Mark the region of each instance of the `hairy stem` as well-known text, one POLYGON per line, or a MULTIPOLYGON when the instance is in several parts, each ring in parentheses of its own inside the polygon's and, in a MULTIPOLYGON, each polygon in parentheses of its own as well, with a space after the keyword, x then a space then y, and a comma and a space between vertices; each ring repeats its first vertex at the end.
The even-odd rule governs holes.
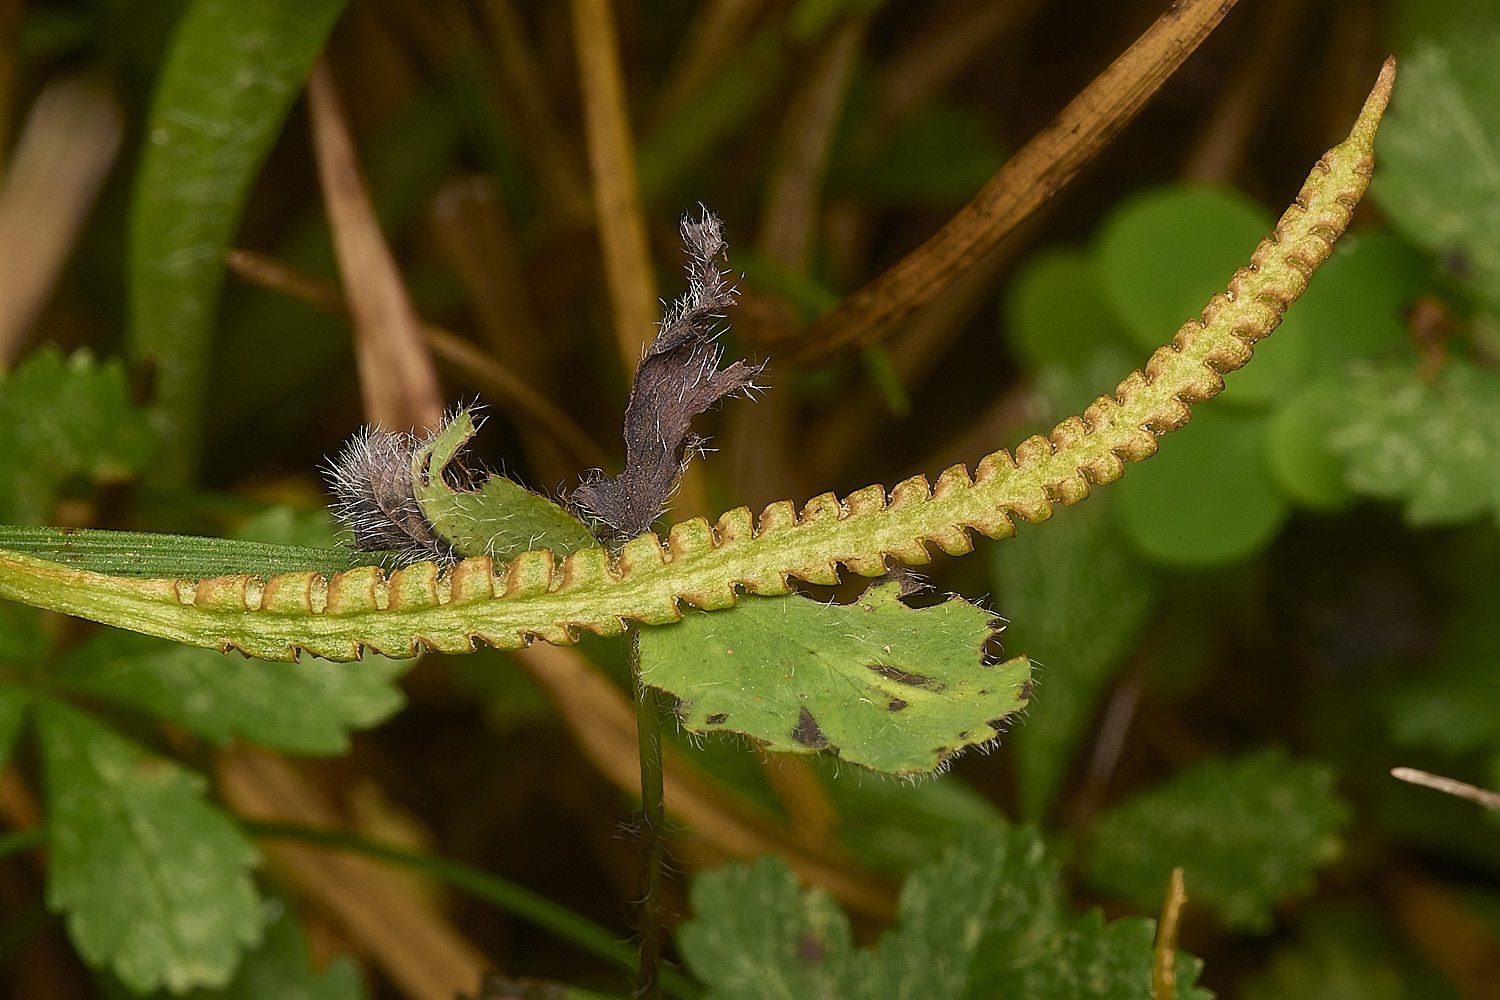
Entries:
POLYGON ((661 692, 642 683, 638 628, 631 627, 630 632, 630 661, 635 699, 643 810, 643 823, 641 832, 642 896, 640 915, 640 945, 638 978, 634 995, 643 1000, 657 1000, 660 996, 660 965, 662 945, 662 925, 660 907, 660 888, 664 856, 664 780, 661 719, 661 692))

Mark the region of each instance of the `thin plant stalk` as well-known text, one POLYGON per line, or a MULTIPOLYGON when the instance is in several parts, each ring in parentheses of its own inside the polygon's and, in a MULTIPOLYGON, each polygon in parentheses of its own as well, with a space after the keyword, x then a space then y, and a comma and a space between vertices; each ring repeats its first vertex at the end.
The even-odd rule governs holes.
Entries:
POLYGON ((659 897, 664 855, 665 808, 660 695, 655 689, 642 683, 638 626, 630 630, 630 661, 635 697, 643 814, 641 833, 642 879, 639 968, 635 996, 644 1000, 656 1000, 661 994, 661 972, 662 928, 659 897))

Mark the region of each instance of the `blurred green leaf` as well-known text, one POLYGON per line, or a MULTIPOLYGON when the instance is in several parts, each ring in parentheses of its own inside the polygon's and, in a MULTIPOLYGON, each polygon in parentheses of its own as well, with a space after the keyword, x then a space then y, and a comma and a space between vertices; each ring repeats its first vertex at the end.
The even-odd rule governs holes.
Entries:
POLYGON ((1359 493, 1403 502, 1407 521, 1418 527, 1464 522, 1487 512, 1500 516, 1500 376, 1461 358, 1451 358, 1434 380, 1423 379, 1420 361, 1408 357, 1382 363, 1364 363, 1353 368, 1338 390, 1326 439, 1329 450, 1346 461, 1345 483, 1359 493))
POLYGON ((949 205, 970 200, 1003 165, 1006 155, 987 117, 976 109, 937 103, 926 106, 899 130, 875 159, 857 172, 835 180, 840 191, 888 206, 949 205))
POLYGON ((182 483, 197 465, 215 307, 225 268, 224 254, 235 231, 251 184, 346 0, 194 0, 179 24, 158 79, 132 206, 130 251, 130 356, 154 368, 154 421, 167 446, 155 470, 162 481, 182 483))
POLYGON ((1493 70, 1500 57, 1500 29, 1492 25, 1488 30, 1455 32, 1442 40, 1421 42, 1402 62, 1401 79, 1377 139, 1378 170, 1371 190, 1385 215, 1415 243, 1438 254, 1445 268, 1471 283, 1491 304, 1500 303, 1500 173, 1495 154, 1500 142, 1500 78, 1493 70))
MULTIPOLYGON (((735 864, 698 876, 691 891, 694 918, 679 928, 676 939, 689 967, 708 987, 708 1000, 757 1000, 769 996, 831 1000, 955 1000, 1001 996, 1043 1000, 1139 1000, 1150 994, 1153 922, 1138 917, 1105 926, 1097 912, 1072 922, 1061 913, 1055 887, 1056 868, 1046 860, 1035 830, 975 831, 936 863, 915 868, 902 889, 897 926, 883 934, 877 948, 855 950, 847 918, 820 889, 803 892, 785 862, 770 856, 751 865, 735 864)), ((1179 995, 1187 999, 1204 996, 1191 988, 1194 962, 1179 963, 1187 974, 1179 995)))
POLYGON ((1023 656, 997 665, 985 663, 985 646, 992 633, 993 615, 957 598, 918 611, 901 603, 898 583, 874 585, 852 605, 824 604, 796 594, 779 597, 744 596, 736 607, 710 613, 692 610, 676 625, 641 629, 641 680, 678 697, 677 716, 683 725, 696 732, 742 732, 782 752, 804 753, 829 750, 845 761, 889 772, 930 772, 964 748, 996 738, 995 725, 1025 704, 1029 665, 1023 656))
POLYGON ((1205 404, 1196 407, 1189 425, 1162 439, 1160 452, 1149 461, 1131 469, 1114 490, 1127 534, 1146 555, 1168 566, 1201 567, 1231 563, 1255 554, 1274 538, 1288 515, 1288 505, 1269 480, 1264 464, 1267 419, 1205 404))
MULTIPOLYGON (((1118 205, 1104 221, 1095 237, 1095 256, 1104 293, 1139 348, 1149 351, 1170 341, 1184 322, 1198 317, 1212 295, 1225 290, 1233 273, 1245 264, 1260 241, 1273 230, 1274 220, 1265 209, 1234 190, 1175 184, 1137 194, 1118 205)), ((1221 401, 1257 407, 1286 394, 1304 374, 1307 366, 1306 328, 1293 309, 1271 337, 1256 346, 1254 364, 1228 375, 1221 401)))
POLYGON ((0 769, 4 768, 9 761, 24 724, 33 700, 33 693, 29 689, 0 681, 0 769))
POLYGON ((1020 360, 1033 370, 1054 364, 1083 369, 1099 347, 1123 348, 1132 343, 1100 287, 1097 270, 1091 257, 1075 250, 1053 249, 1031 256, 1017 272, 1003 300, 1003 325, 1020 360))
POLYGON ((1457 1000, 1458 996, 1433 970, 1424 969, 1373 911, 1348 907, 1318 910, 1306 917, 1295 942, 1277 949, 1266 967, 1247 978, 1239 995, 1244 1000, 1441 1000, 1457 1000))
POLYGON ((1134 645, 1156 601, 1157 589, 1155 579, 1119 537, 1103 494, 1078 507, 1058 510, 1046 527, 1022 530, 1015 539, 994 548, 994 574, 1001 606, 1011 622, 1002 636, 1008 649, 1024 650, 1035 665, 1036 692, 1023 724, 1013 734, 1019 804, 1023 818, 1041 820, 1054 799, 1106 685, 1134 645))
POLYGON ((228 986, 221 990, 199 990, 189 995, 189 1000, 363 1000, 366 994, 358 966, 348 955, 338 955, 319 973, 310 966, 303 928, 294 911, 276 897, 270 897, 261 905, 268 914, 262 946, 246 954, 238 972, 228 986))
POLYGON ((1307 329, 1310 369, 1315 376, 1340 374, 1351 360, 1377 357, 1410 342, 1404 314, 1420 295, 1431 267, 1425 258, 1397 237, 1383 229, 1347 233, 1337 241, 1332 256, 1321 266, 1303 296, 1288 311, 1307 329))
POLYGON ((981 828, 1003 829, 1009 823, 990 801, 954 775, 948 774, 914 783, 880 775, 842 773, 825 780, 825 787, 838 813, 837 838, 862 864, 876 871, 904 874, 917 864, 937 861, 964 833, 981 828))
POLYGON ((1093 830, 1087 868, 1088 881, 1097 889, 1155 910, 1174 867, 1182 866, 1188 894, 1194 901, 1214 907, 1228 927, 1265 934, 1273 927, 1273 906, 1283 899, 1312 892, 1316 869, 1335 861, 1343 851, 1339 831, 1350 819, 1350 808, 1335 794, 1333 772, 1322 764, 1293 761, 1280 750, 1268 749, 1230 761, 1209 760, 1182 772, 1163 785, 1110 810, 1093 830))
POLYGON ((1330 421, 1338 400, 1339 381, 1326 379, 1312 384, 1277 408, 1271 417, 1266 433, 1266 467, 1275 486, 1292 502, 1312 510, 1335 511, 1350 507, 1356 496, 1344 482, 1344 462, 1329 451, 1326 441, 1330 421))
POLYGON ((76 475, 95 482, 120 481, 143 469, 155 445, 143 412, 130 405, 124 370, 119 361, 96 362, 88 351, 80 351, 68 358, 49 346, 30 354, 0 382, 0 520, 13 524, 43 524, 50 518, 58 492, 76 475))
POLYGON ((336 663, 312 657, 293 663, 233 658, 212 650, 185 646, 118 629, 102 629, 74 648, 55 670, 55 682, 68 689, 127 706, 176 722, 216 744, 225 745, 234 737, 297 754, 337 754, 349 751, 349 731, 373 727, 403 709, 406 699, 395 682, 413 663, 371 654, 354 663, 336 663))
POLYGON ((203 779, 173 762, 150 755, 100 722, 60 702, 45 698, 37 704, 36 725, 44 765, 50 835, 46 895, 48 908, 65 914, 68 932, 81 957, 92 966, 108 966, 132 991, 147 992, 163 986, 177 994, 198 986, 219 987, 230 981, 244 948, 260 940, 260 908, 248 872, 259 861, 255 847, 226 815, 203 800, 203 779))

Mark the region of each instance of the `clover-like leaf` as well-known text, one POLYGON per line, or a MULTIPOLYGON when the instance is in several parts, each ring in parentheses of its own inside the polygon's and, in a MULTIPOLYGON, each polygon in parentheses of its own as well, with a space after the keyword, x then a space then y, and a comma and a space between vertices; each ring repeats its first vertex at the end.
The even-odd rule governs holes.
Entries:
POLYGON ((78 645, 55 670, 55 681, 64 687, 169 719, 222 746, 234 737, 297 754, 336 754, 348 751, 350 730, 373 727, 403 708, 406 700, 394 682, 412 663, 371 654, 355 663, 337 663, 310 657, 297 662, 227 660, 224 654, 116 629, 104 629, 78 645))
POLYGON ((1500 515, 1500 376, 1460 358, 1451 358, 1434 380, 1423 378, 1417 360, 1408 358, 1384 363, 1365 363, 1352 370, 1329 413, 1332 423, 1327 440, 1330 451, 1346 460, 1345 483, 1362 494, 1404 501, 1406 518, 1416 526, 1461 522, 1488 512, 1500 515))
POLYGON ((1211 760, 1182 773, 1164 785, 1128 801, 1106 815, 1094 831, 1087 876, 1095 887, 1155 909, 1173 868, 1182 866, 1191 897, 1218 910, 1227 925, 1263 933, 1272 929, 1272 906, 1283 898, 1310 892, 1316 869, 1337 859, 1343 849, 1339 833, 1351 810, 1334 792, 1333 772, 1322 764, 1292 761, 1280 750, 1265 750, 1230 762, 1211 760))
POLYGON ((1002 663, 986 663, 985 646, 995 631, 993 614, 957 598, 920 611, 902 604, 897 582, 873 586, 853 605, 826 605, 795 594, 773 598, 746 596, 736 608, 711 613, 692 612, 673 626, 643 629, 640 639, 642 680, 679 698, 677 713, 685 726, 696 732, 731 731, 745 733, 779 751, 804 753, 826 750, 847 761, 887 772, 927 772, 938 768, 962 748, 994 740, 1005 718, 1028 703, 1030 666, 1024 655, 1002 663))
POLYGON ((559 557, 598 543, 586 527, 557 504, 501 475, 491 476, 476 489, 454 488, 450 466, 477 429, 470 410, 461 408, 441 430, 417 450, 413 460, 412 478, 415 497, 429 526, 462 557, 489 555, 498 561, 506 561, 519 553, 536 549, 549 549, 559 557))
POLYGON ((144 412, 130 405, 124 369, 117 361, 99 363, 85 350, 67 358, 51 347, 34 352, 0 382, 0 522, 39 524, 49 518, 57 491, 71 478, 79 475, 95 481, 121 480, 140 470, 149 458, 155 444, 144 412))
POLYGON ((48 698, 37 703, 36 725, 45 771, 50 838, 46 895, 48 907, 65 915, 67 930, 79 954, 92 966, 108 966, 132 991, 145 992, 164 986, 177 994, 198 986, 220 987, 230 980, 244 947, 257 943, 261 929, 260 906, 248 874, 259 858, 254 845, 223 812, 203 800, 204 780, 175 763, 149 754, 94 718, 60 702, 48 698))

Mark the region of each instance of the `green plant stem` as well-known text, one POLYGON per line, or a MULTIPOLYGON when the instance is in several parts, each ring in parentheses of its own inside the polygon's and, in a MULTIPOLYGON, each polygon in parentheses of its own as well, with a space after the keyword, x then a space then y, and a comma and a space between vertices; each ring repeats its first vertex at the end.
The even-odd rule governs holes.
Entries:
POLYGON ((48 836, 46 827, 42 826, 6 834, 0 837, 0 860, 45 844, 48 836))
POLYGON ((640 635, 638 626, 630 630, 630 661, 635 693, 643 811, 643 824, 641 834, 642 872, 639 967, 635 996, 644 1000, 654 1000, 660 996, 662 935, 659 895, 664 855, 664 789, 660 692, 641 682, 640 635))
MULTIPOLYGON (((420 870, 451 886, 539 926, 624 969, 636 968, 636 952, 604 927, 524 887, 463 864, 431 854, 405 850, 348 833, 285 823, 246 821, 243 827, 256 838, 291 839, 353 851, 420 870)), ((681 1000, 695 1000, 702 992, 683 975, 662 975, 662 985, 667 994, 681 1000)), ((0 853, 10 840, 21 835, 0 839, 0 853)), ((21 850, 34 845, 26 844, 13 850, 21 850)))

